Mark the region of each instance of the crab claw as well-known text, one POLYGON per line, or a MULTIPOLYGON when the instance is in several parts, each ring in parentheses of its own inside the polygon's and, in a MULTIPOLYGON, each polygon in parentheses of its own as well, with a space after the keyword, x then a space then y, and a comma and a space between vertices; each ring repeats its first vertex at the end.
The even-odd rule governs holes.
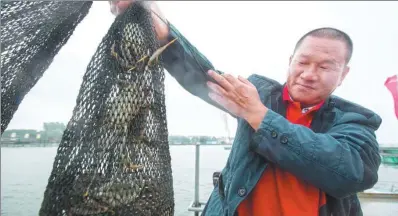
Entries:
POLYGON ((157 59, 160 54, 169 46, 177 40, 177 38, 174 39, 158 49, 153 53, 148 62, 148 66, 149 65, 156 59, 157 59))

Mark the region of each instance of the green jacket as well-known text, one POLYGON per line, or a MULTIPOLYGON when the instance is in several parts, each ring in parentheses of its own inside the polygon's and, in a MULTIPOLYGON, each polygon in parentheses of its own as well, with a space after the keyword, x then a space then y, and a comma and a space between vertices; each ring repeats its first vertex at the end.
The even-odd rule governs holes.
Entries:
MULTIPOLYGON (((361 106, 332 95, 316 113, 310 128, 290 123, 285 117, 286 107, 282 99, 282 90, 284 85, 274 80, 258 75, 252 75, 247 79, 255 85, 263 103, 269 110, 263 120, 259 129, 255 132, 245 120, 237 118, 238 126, 233 145, 225 167, 222 171, 218 184, 213 191, 202 214, 206 216, 230 216, 237 215, 236 211, 238 206, 246 197, 254 187, 269 163, 274 163, 293 174, 319 188, 327 194, 327 204, 319 209, 320 215, 362 215, 361 207, 356 193, 371 188, 378 180, 378 170, 381 160, 379 153, 379 147, 375 134, 381 123, 381 118, 373 112, 361 106)), ((214 106, 221 108, 210 100, 206 83, 210 79, 205 71, 216 68, 194 47, 186 39, 175 27, 171 25, 169 39, 178 38, 178 40, 165 51, 162 56, 166 70, 189 92, 214 106)))

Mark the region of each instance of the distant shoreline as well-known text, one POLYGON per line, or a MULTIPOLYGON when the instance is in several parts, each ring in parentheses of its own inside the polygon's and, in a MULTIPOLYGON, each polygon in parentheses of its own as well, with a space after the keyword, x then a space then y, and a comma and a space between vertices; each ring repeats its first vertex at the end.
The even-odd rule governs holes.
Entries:
MULTIPOLYGON (((42 147, 55 146, 59 146, 59 143, 30 143, 12 144, 8 144, 10 143, 4 144, 2 143, 0 146, 1 147, 42 147)), ((200 144, 200 146, 231 146, 231 144, 200 144)), ((197 144, 169 144, 169 146, 194 146, 197 144)))
MULTIPOLYGON (((22 143, 18 144, 12 143, 1 143, 0 147, 44 147, 55 146, 59 146, 59 143, 22 143)), ((380 147, 379 151, 381 152, 394 150, 392 151, 398 151, 398 144, 394 144, 396 145, 391 145, 387 146, 387 145, 380 146, 380 147)), ((232 146, 232 144, 216 143, 209 144, 203 143, 201 143, 200 146, 232 146)), ((169 146, 193 146, 197 145, 193 143, 191 144, 169 144, 169 146)))

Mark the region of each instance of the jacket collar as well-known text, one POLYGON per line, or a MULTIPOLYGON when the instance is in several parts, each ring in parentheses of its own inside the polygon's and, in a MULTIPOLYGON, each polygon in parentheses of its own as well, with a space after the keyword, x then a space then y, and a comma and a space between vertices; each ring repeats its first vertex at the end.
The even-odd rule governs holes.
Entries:
MULTIPOLYGON (((285 84, 282 91, 282 97, 284 102, 291 103, 295 103, 295 102, 291 96, 288 91, 288 88, 286 84, 285 84)), ((322 106, 324 102, 324 100, 316 105, 309 107, 301 108, 301 109, 303 113, 307 112, 311 110, 315 110, 313 111, 319 110, 322 106)))
MULTIPOLYGON (((335 113, 333 110, 335 104, 331 96, 322 103, 317 111, 315 111, 313 119, 310 127, 314 132, 319 133, 326 132, 333 122, 335 117, 335 113)), ((286 117, 287 104, 286 95, 284 100, 283 94, 284 96, 283 91, 287 91, 285 89, 286 83, 277 88, 272 92, 270 96, 271 102, 271 109, 281 115, 286 117)))

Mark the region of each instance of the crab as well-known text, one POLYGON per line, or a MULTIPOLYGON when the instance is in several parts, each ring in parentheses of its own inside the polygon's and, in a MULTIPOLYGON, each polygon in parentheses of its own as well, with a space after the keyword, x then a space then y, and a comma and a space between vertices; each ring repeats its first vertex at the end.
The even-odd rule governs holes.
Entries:
POLYGON ((131 46, 132 42, 127 41, 121 44, 119 48, 121 49, 125 48, 127 48, 123 50, 127 52, 126 56, 122 56, 118 54, 115 50, 116 42, 113 43, 111 47, 111 55, 117 60, 119 64, 126 68, 127 68, 127 72, 130 72, 140 66, 140 64, 147 67, 152 65, 157 62, 160 55, 165 49, 177 40, 177 37, 169 42, 165 45, 164 45, 151 54, 149 50, 147 50, 147 54, 142 57, 132 65, 128 62, 132 62, 130 60, 125 57, 128 57, 132 58, 130 51, 130 50, 134 48, 131 46))

